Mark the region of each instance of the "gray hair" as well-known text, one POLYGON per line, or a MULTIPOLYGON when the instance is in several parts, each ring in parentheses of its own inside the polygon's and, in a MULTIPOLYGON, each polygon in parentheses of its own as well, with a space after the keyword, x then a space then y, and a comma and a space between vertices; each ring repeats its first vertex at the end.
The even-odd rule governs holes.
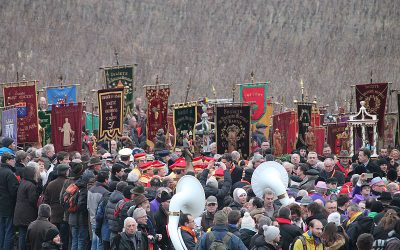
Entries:
POLYGON ((127 217, 124 221, 124 225, 123 232, 125 232, 125 228, 126 228, 128 223, 131 222, 132 222, 137 225, 137 224, 136 220, 132 217, 127 217))
POLYGON ((54 145, 52 144, 46 144, 42 149, 42 153, 46 155, 47 153, 54 150, 54 145))
POLYGON ((356 204, 351 204, 347 209, 347 211, 357 212, 361 212, 361 208, 356 204))
POLYGON ((264 191, 263 197, 264 199, 266 195, 273 195, 275 199, 275 197, 276 195, 274 191, 270 188, 266 188, 264 191))
POLYGON ((238 161, 240 158, 240 153, 237 151, 232 151, 231 154, 233 160, 238 161))

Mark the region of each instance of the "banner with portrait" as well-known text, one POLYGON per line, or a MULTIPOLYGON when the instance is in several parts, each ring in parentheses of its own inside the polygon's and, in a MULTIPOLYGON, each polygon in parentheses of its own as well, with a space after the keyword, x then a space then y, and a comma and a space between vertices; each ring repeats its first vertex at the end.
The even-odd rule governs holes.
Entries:
POLYGON ((193 140, 195 135, 195 126, 197 122, 197 103, 195 102, 193 103, 178 105, 174 106, 173 119, 174 130, 175 138, 175 143, 174 147, 183 147, 183 140, 185 135, 189 133, 189 140, 193 140))
POLYGON ((123 122, 124 116, 123 112, 124 102, 124 88, 116 88, 114 89, 108 89, 98 90, 99 114, 99 140, 108 140, 115 139, 122 136, 123 132, 123 122))
POLYGON ((159 129, 163 129, 165 135, 168 130, 168 123, 167 119, 168 109, 168 100, 170 93, 170 89, 169 85, 162 84, 158 85, 151 85, 146 87, 146 97, 148 101, 147 116, 147 124, 146 128, 147 144, 154 148, 156 141, 156 134, 159 129))
MULTIPOLYGON (((384 130, 384 126, 385 120, 384 120, 386 104, 388 88, 388 83, 373 83, 369 84, 360 84, 355 86, 356 92, 356 98, 357 112, 361 106, 360 102, 365 100, 365 105, 367 112, 373 115, 377 115, 378 121, 378 135, 383 137, 384 130)), ((372 134, 372 129, 368 129, 369 134, 372 134)), ((374 136, 370 136, 371 138, 374 136)))
POLYGON ((341 150, 345 150, 349 152, 351 154, 349 150, 350 146, 350 142, 349 137, 350 139, 349 130, 345 128, 347 128, 347 123, 328 123, 327 125, 326 123, 327 129, 327 143, 331 148, 333 154, 339 155, 341 150))
POLYGON ((40 127, 41 127, 40 131, 39 131, 42 144, 43 145, 45 145, 51 143, 51 111, 47 111, 49 110, 45 111, 38 111, 39 121, 40 127))
POLYGON ((284 112, 273 116, 273 146, 275 155, 287 154, 291 154, 295 148, 296 138, 296 113, 293 111, 284 112), (281 143, 279 146, 279 142, 281 143))
POLYGON ((17 132, 17 108, 11 108, 2 111, 2 136, 12 138, 16 144, 18 143, 17 132))
POLYGON ((28 82, 24 82, 24 85, 14 86, 8 86, 3 88, 4 102, 5 107, 9 106, 13 106, 17 107, 17 115, 18 119, 17 124, 17 138, 19 144, 30 143, 37 143, 39 140, 38 125, 37 98, 36 85, 36 81, 30 81, 28 82))
POLYGON ((56 104, 63 104, 76 103, 77 101, 77 86, 75 85, 70 85, 68 86, 67 86, 46 87, 47 101, 49 105, 48 109, 51 110, 51 105, 56 104))
POLYGON ((233 105, 226 104, 221 106, 217 105, 216 108, 216 134, 217 150, 219 154, 227 153, 231 153, 233 151, 239 151, 245 160, 249 157, 250 149, 250 138, 251 134, 250 130, 251 116, 250 106, 246 104, 240 105, 233 105))
MULTIPOLYGON (((310 103, 298 103, 297 106, 297 112, 298 130, 296 146, 296 148, 304 147, 308 148, 307 147, 311 145, 307 145, 306 140, 306 134, 308 130, 308 127, 312 126, 311 125, 311 120, 312 104, 310 103)), ((315 147, 315 145, 312 146, 315 147)))
POLYGON ((54 145, 56 152, 63 151, 70 152, 75 151, 82 152, 82 132, 83 120, 82 122, 83 108, 82 103, 61 104, 57 105, 53 104, 51 112, 51 123, 52 127, 51 131, 52 135, 52 142, 54 145))
POLYGON ((107 67, 104 69, 104 73, 106 88, 110 89, 119 88, 124 88, 125 92, 124 93, 124 114, 133 114, 134 103, 133 100, 134 84, 134 80, 136 72, 136 65, 122 65, 124 66, 119 66, 107 67))

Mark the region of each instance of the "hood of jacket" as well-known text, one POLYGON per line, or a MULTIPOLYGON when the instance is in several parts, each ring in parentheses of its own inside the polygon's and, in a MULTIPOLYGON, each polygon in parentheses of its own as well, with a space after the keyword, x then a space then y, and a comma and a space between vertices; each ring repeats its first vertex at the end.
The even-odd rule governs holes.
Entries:
POLYGON ((109 198, 109 201, 113 203, 116 203, 124 198, 123 194, 119 191, 118 190, 114 190, 111 194, 109 198))

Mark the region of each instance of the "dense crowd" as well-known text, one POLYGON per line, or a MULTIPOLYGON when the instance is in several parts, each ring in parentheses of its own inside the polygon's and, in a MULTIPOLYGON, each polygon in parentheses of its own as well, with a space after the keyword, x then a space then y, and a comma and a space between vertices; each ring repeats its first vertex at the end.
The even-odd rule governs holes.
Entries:
POLYGON ((41 148, 31 147, 25 150, 17 150, 14 141, 9 138, 2 138, 0 152, 1 159, 0 176, 0 248, 5 250, 12 249, 16 246, 20 249, 106 249, 175 249, 168 232, 169 205, 177 183, 182 176, 191 175, 198 179, 204 189, 206 206, 201 217, 180 213, 179 224, 181 237, 187 249, 357 249, 400 249, 400 194, 399 190, 400 170, 400 153, 396 148, 389 151, 382 147, 378 159, 372 159, 369 149, 362 149, 352 157, 344 151, 337 155, 333 155, 329 146, 325 146, 322 155, 301 148, 288 155, 275 158, 267 140, 260 140, 250 159, 243 159, 238 151, 219 155, 216 151, 216 145, 212 143, 210 155, 194 157, 190 163, 181 153, 186 149, 161 150, 150 153, 139 147, 139 137, 132 133, 129 146, 118 140, 100 145, 89 155, 76 152, 54 152, 54 145, 48 144, 41 148), (283 207, 273 187, 265 188, 262 197, 256 197, 252 188, 252 175, 256 168, 271 161, 281 163, 289 178, 287 193, 293 202, 283 207))

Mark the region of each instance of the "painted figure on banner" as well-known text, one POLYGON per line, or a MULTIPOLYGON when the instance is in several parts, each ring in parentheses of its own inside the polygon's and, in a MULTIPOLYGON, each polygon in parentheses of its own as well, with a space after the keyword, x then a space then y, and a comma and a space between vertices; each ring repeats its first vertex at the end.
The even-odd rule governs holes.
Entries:
POLYGON ((188 163, 192 162, 193 158, 193 155, 192 144, 190 140, 190 136, 189 133, 186 132, 184 135, 183 140, 183 150, 182 154, 185 159, 186 163, 188 163))
POLYGON ((227 138, 228 142, 228 153, 230 153, 233 151, 238 150, 237 147, 237 143, 239 139, 238 136, 239 132, 239 128, 235 125, 231 125, 233 126, 229 126, 227 130, 228 134, 227 138))
POLYGON ((44 111, 46 111, 48 109, 47 105, 47 101, 45 97, 40 97, 39 104, 39 110, 44 111))
POLYGON ((8 120, 6 121, 5 132, 5 137, 14 138, 15 138, 14 131, 14 125, 13 120, 8 120))
POLYGON ((155 140, 155 146, 154 151, 161 151, 167 149, 166 144, 167 139, 166 137, 163 129, 159 129, 157 132, 155 140))
POLYGON ((341 142, 341 151, 343 151, 344 150, 349 151, 350 147, 350 143, 349 138, 348 128, 347 127, 344 129, 346 130, 341 133, 339 138, 341 142))
POLYGON ((278 128, 276 128, 274 133, 273 136, 274 153, 274 155, 278 156, 282 155, 283 151, 282 150, 282 138, 281 133, 280 133, 278 128))
POLYGON ((309 126, 307 132, 305 134, 305 140, 308 151, 316 151, 316 137, 311 126, 309 126))
POLYGON ((198 123, 195 125, 196 131, 196 135, 198 135, 202 136, 202 142, 203 152, 210 152, 210 150, 209 146, 212 142, 212 137, 211 137, 215 132, 215 123, 208 120, 208 114, 206 113, 207 107, 203 105, 203 113, 201 117, 202 121, 198 123))
POLYGON ((71 125, 68 120, 68 118, 65 118, 65 123, 64 123, 62 128, 59 128, 60 132, 64 133, 63 134, 63 145, 64 147, 68 147, 72 145, 73 141, 73 136, 75 132, 71 129, 71 125))

